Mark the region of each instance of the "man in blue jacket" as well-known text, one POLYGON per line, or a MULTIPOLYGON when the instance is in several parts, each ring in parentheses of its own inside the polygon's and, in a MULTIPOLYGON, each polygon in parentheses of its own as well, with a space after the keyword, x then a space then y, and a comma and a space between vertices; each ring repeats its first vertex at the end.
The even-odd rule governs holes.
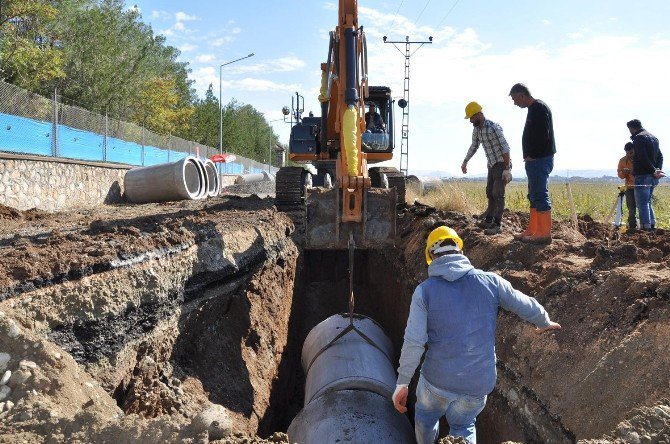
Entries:
POLYGON ((427 345, 426 353, 417 387, 415 411, 415 433, 418 444, 434 443, 438 436, 440 418, 445 415, 452 435, 464 437, 472 444, 476 443, 475 419, 484 408, 488 394, 493 390, 496 382, 495 332, 498 306, 513 312, 523 319, 536 325, 536 333, 560 329, 560 325, 552 321, 542 306, 534 299, 514 289, 510 283, 496 274, 474 268, 462 253, 464 243, 452 228, 441 226, 432 231, 428 237, 425 252, 429 278, 417 286, 413 295, 400 359, 399 374, 393 400, 396 409, 402 413, 406 412, 408 386, 427 345))
POLYGON ((663 161, 663 157, 659 147, 659 142, 657 138, 643 128, 639 119, 634 119, 626 123, 630 132, 634 150, 633 167, 632 173, 635 179, 635 199, 637 206, 641 229, 648 231, 654 231, 656 222, 654 210, 652 204, 652 200, 654 188, 658 185, 660 178, 665 177, 662 169, 663 161))

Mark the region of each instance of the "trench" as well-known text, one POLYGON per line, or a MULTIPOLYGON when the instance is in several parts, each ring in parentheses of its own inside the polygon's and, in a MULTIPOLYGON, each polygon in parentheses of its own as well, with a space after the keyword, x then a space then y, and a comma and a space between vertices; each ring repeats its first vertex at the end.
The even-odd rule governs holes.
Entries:
MULTIPOLYGON (((237 267, 221 264, 207 270, 183 268, 184 264, 176 257, 161 270, 146 273, 147 263, 136 263, 116 274, 136 275, 131 280, 134 287, 156 287, 156 273, 172 273, 181 268, 185 279, 171 282, 161 289, 163 297, 132 306, 113 315, 60 324, 48 331, 48 337, 72 355, 105 389, 125 413, 135 413, 147 418, 169 415, 193 416, 208 402, 223 405, 230 413, 237 431, 266 438, 276 431, 285 431, 303 406, 304 376, 300 363, 301 345, 311 329, 328 316, 348 311, 348 257, 345 251, 302 251, 285 233, 270 242, 261 236, 240 256, 237 267)), ((383 251, 357 251, 355 255, 355 311, 373 318, 384 328, 396 350, 396 367, 413 289, 418 280, 403 261, 404 253, 396 248, 383 251)), ((495 443, 505 441, 542 442, 541 436, 557 436, 558 442, 571 440, 549 416, 539 405, 536 412, 520 412, 531 403, 533 394, 518 390, 513 397, 496 389, 478 420, 479 443, 495 443)), ((194 254, 194 260, 212 260, 209 249, 222 241, 216 236, 204 238, 194 254)), ((513 370, 500 372, 501 386, 508 390, 514 379, 513 370)), ((108 278, 99 280, 98 285, 104 285, 108 278)))

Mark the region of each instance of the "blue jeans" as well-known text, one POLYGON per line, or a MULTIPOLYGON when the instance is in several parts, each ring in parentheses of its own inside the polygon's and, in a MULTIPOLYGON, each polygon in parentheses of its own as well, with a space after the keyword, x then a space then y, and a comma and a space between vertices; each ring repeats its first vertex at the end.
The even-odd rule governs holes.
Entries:
POLYGON ((635 199, 638 211, 638 215, 641 228, 649 228, 656 223, 655 215, 652 204, 652 200, 654 188, 658 185, 659 180, 654 178, 652 174, 635 175, 635 199))
POLYGON ((551 210, 551 204, 549 196, 548 183, 548 178, 553 169, 554 158, 553 155, 526 161, 525 162, 525 168, 528 180, 528 198, 530 202, 530 207, 534 208, 538 211, 547 211, 551 210))
POLYGON ((458 394, 442 390, 429 384, 422 375, 419 380, 417 387, 417 401, 415 407, 415 435, 418 444, 434 444, 438 436, 439 430, 439 419, 445 415, 450 428, 450 435, 464 437, 472 444, 476 444, 476 438, 475 421, 477 416, 485 407, 487 396, 477 396, 458 394))

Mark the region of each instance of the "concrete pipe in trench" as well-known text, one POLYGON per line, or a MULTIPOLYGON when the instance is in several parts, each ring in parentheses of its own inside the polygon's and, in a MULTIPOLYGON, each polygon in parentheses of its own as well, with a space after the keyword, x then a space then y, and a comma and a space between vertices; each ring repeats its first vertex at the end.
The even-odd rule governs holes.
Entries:
POLYGON ((214 197, 219 195, 221 190, 221 186, 217 170, 215 164, 211 160, 207 159, 204 163, 205 170, 207 174, 208 182, 208 197, 214 197))
POLYGON ((124 191, 127 198, 134 203, 144 203, 196 199, 201 195, 203 180, 198 160, 194 157, 188 156, 175 162, 151 166, 131 169, 124 176, 124 191))
POLYGON ((393 348, 390 340, 372 319, 356 315, 353 325, 377 346, 371 344, 355 331, 350 331, 336 341, 330 347, 323 349, 339 334, 350 325, 348 315, 335 315, 323 321, 311 330, 303 346, 302 355, 302 365, 307 375, 305 389, 305 406, 292 422, 288 430, 289 442, 305 443, 342 442, 364 443, 379 442, 414 443, 414 433, 407 417, 397 412, 393 406, 391 396, 395 387, 396 375, 392 364, 393 348))

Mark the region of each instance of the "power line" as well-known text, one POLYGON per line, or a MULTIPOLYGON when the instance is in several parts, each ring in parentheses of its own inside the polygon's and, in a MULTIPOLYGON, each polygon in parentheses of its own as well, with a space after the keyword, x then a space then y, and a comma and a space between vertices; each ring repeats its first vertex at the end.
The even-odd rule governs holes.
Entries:
POLYGON ((431 0, 427 0, 426 4, 415 21, 414 23, 415 25, 416 26, 423 13, 426 9, 428 5, 429 5, 431 0))
POLYGON ((461 0, 455 0, 454 4, 452 6, 448 11, 440 22, 436 27, 436 29, 438 29, 446 19, 456 6, 459 2, 461 0))
POLYGON ((399 7, 397 9, 393 19, 392 23, 390 27, 392 29, 398 14, 398 13, 404 2, 404 0, 401 0, 399 7))

